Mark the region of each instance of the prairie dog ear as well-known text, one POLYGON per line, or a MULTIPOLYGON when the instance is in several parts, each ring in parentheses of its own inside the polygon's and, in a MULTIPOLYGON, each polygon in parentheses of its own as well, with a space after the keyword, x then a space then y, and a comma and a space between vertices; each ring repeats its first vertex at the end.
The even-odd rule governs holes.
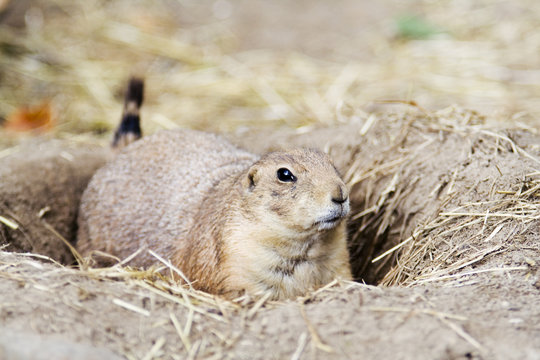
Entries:
POLYGON ((260 177, 259 170, 257 165, 253 165, 248 171, 247 173, 242 180, 242 185, 244 189, 251 191, 254 189, 258 182, 260 177))

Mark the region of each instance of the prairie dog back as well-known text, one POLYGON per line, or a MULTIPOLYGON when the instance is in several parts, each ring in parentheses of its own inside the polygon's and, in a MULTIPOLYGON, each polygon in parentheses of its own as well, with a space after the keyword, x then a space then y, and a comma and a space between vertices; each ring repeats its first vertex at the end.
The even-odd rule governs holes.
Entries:
MULTIPOLYGON (((123 152, 119 153, 115 159, 97 172, 85 192, 81 203, 79 221, 78 247, 85 255, 96 249, 124 259, 140 249, 151 249, 167 258, 171 256, 175 247, 183 245, 181 241, 173 244, 171 239, 185 239, 203 199, 213 186, 224 178, 247 167, 257 160, 256 156, 237 148, 216 135, 189 130, 163 131, 142 139, 132 144, 123 152)), ((149 266, 157 260, 146 251, 143 251, 130 263, 135 266, 149 266)))

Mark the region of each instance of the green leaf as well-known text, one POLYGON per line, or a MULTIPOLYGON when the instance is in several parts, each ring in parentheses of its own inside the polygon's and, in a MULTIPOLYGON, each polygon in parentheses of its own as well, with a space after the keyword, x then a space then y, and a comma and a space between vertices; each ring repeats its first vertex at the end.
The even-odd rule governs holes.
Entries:
POLYGON ((439 28, 426 21, 426 20, 418 16, 414 15, 405 15, 399 17, 396 19, 397 35, 402 38, 409 39, 426 39, 431 37, 434 35, 444 32, 439 28))

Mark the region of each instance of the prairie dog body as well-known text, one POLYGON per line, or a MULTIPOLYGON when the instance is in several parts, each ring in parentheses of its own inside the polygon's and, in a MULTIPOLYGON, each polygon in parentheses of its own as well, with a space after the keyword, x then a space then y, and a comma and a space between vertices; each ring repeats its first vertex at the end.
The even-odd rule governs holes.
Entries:
POLYGON ((229 297, 236 296, 244 291, 254 295, 270 292, 274 299, 291 298, 323 285, 336 278, 351 279, 344 220, 349 210, 348 190, 326 154, 315 150, 295 149, 290 151, 270 153, 260 158, 231 144, 219 136, 191 130, 161 131, 131 144, 95 174, 82 198, 79 217, 78 249, 84 255, 90 255, 95 249, 124 259, 142 248, 143 250, 128 264, 147 268, 158 261, 145 250, 151 250, 168 259, 183 272, 196 288, 229 297))

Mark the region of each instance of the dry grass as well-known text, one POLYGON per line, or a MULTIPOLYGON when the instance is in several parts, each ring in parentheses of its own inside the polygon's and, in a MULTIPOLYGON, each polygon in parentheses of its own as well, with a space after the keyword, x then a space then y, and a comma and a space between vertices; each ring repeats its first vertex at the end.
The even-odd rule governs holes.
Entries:
MULTIPOLYGON (((487 272, 533 271, 529 265, 513 266, 471 271, 471 267, 507 250, 537 226, 540 220, 539 190, 540 178, 537 169, 540 165, 540 159, 519 146, 507 135, 509 127, 504 131, 495 130, 474 112, 453 109, 427 114, 422 111, 417 114, 402 116, 397 134, 395 127, 383 132, 382 143, 391 138, 380 150, 383 154, 368 165, 362 156, 356 156, 346 176, 350 187, 362 189, 360 200, 364 205, 352 214, 351 219, 354 223, 351 243, 356 244, 368 243, 361 248, 365 262, 360 273, 370 268, 383 275, 380 285, 412 286, 430 282, 466 278, 473 274, 487 272), (454 148, 446 148, 450 153, 433 153, 433 157, 447 165, 449 169, 432 168, 431 173, 422 168, 436 146, 443 146, 441 140, 452 136, 459 139, 454 148), (471 171, 469 167, 485 160, 496 174, 487 175, 481 168, 471 171), (459 159, 464 147, 470 146, 468 153, 459 163, 454 164, 452 152, 459 159), (426 177, 431 179, 428 189, 424 188, 426 177), (414 209, 407 209, 405 203, 414 203, 414 209), (422 216, 414 217, 420 209, 422 216), (377 252, 381 247, 386 250, 377 252)), ((389 120, 384 118, 382 127, 387 126, 389 120)), ((370 136, 380 136, 380 132, 374 132, 370 136)))
MULTIPOLYGON (((128 359, 152 359, 167 356, 174 358, 225 358, 228 350, 232 348, 241 335, 246 322, 253 321, 261 310, 267 311, 283 304, 282 302, 269 301, 267 296, 256 299, 245 296, 230 301, 191 288, 174 281, 172 277, 164 276, 161 268, 135 269, 120 264, 107 268, 92 268, 83 263, 80 268, 66 267, 45 256, 34 254, 16 254, 0 253, 0 279, 17 282, 21 288, 30 288, 38 290, 38 294, 54 294, 56 289, 65 287, 67 283, 78 291, 75 297, 71 295, 71 287, 55 295, 62 305, 76 310, 81 314, 88 314, 95 319, 89 326, 99 328, 103 319, 101 315, 103 311, 109 311, 111 316, 129 319, 145 318, 152 324, 151 328, 160 329, 162 335, 158 335, 148 353, 142 354, 128 348, 120 352, 128 359), (212 331, 201 332, 201 324, 212 331), (240 331, 237 335, 230 336, 230 330, 240 331), (227 335, 219 331, 225 326, 227 335), (171 332, 176 332, 177 338, 171 337, 171 332), (123 311, 131 314, 122 316, 123 311), (96 298, 99 304, 92 303, 96 298), (148 299, 152 299, 149 305, 148 299)), ((339 283, 335 281, 297 301, 306 323, 306 327, 314 345, 325 352, 332 352, 331 348, 323 342, 303 309, 303 304, 330 292, 343 291, 349 288, 363 286, 355 283, 339 283)), ((136 339, 115 339, 108 336, 109 345, 117 351, 136 339)), ((44 298, 35 295, 25 300, 25 304, 41 307, 44 298)), ((58 332, 57 323, 43 324, 46 333, 58 332)), ((146 324, 143 331, 147 334, 141 339, 148 343, 148 329, 146 324)), ((3 309, 10 309, 12 304, 3 302, 3 309)), ((118 327, 126 326, 123 321, 118 320, 118 327)), ((36 320, 43 315, 36 315, 36 320)))
MULTIPOLYGON (((6 117, 20 106, 50 101, 59 120, 58 133, 99 132, 113 127, 120 114, 121 89, 130 73, 144 73, 148 83, 148 100, 143 113, 147 131, 182 126, 221 131, 235 129, 241 125, 274 126, 285 123, 297 127, 318 123, 332 123, 351 117, 351 107, 364 106, 386 99, 412 100, 427 108, 439 108, 455 102, 488 113, 501 120, 524 121, 537 125, 538 72, 532 69, 539 62, 536 50, 540 45, 540 36, 535 35, 538 27, 540 7, 535 0, 523 0, 518 3, 481 1, 474 4, 447 2, 419 2, 408 7, 397 6, 399 13, 391 12, 373 29, 365 29, 361 51, 371 60, 335 61, 330 53, 328 60, 322 61, 294 52, 286 54, 270 50, 237 52, 242 34, 233 34, 230 22, 202 18, 198 19, 204 26, 186 26, 187 20, 176 16, 193 11, 189 2, 159 2, 151 7, 132 6, 130 2, 103 3, 98 1, 78 2, 56 0, 35 2, 21 21, 26 24, 26 32, 4 26, 0 27, 2 46, 0 53, 3 80, 0 86, 0 116, 6 117), (401 13, 425 13, 427 20, 446 31, 429 39, 402 41, 393 27, 393 20, 401 13), (506 13, 504 24, 496 20, 506 13)), ((343 43, 335 43, 334 53, 358 45, 343 37, 343 43)))

